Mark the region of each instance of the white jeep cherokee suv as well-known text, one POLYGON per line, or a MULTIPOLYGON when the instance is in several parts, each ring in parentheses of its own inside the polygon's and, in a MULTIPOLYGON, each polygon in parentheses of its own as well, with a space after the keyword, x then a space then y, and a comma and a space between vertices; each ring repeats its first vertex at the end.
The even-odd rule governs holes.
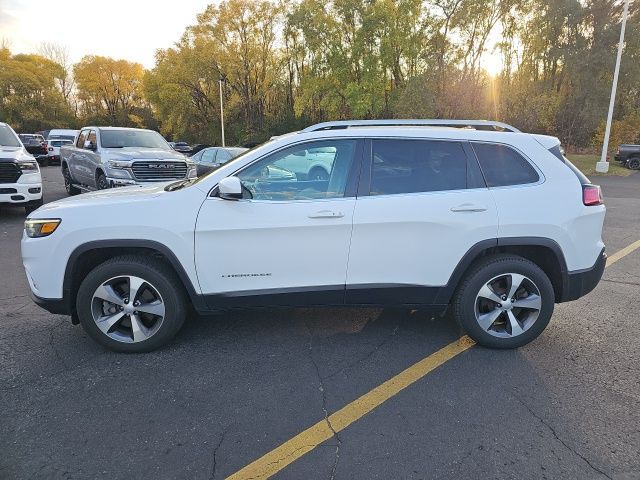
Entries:
POLYGON ((152 351, 176 335, 192 305, 197 312, 207 313, 231 308, 328 305, 403 306, 442 313, 448 308, 470 336, 483 345, 501 348, 519 347, 539 336, 549 322, 555 303, 573 300, 591 291, 601 278, 606 259, 601 234, 605 213, 600 191, 563 156, 557 138, 523 133, 503 123, 476 121, 401 120, 336 122, 321 124, 277 138, 246 153, 200 179, 96 192, 44 205, 27 220, 22 243, 23 264, 36 302, 52 313, 71 315, 95 340, 116 351, 152 351), (300 160, 313 151, 334 152, 328 178, 301 179, 294 175, 281 175, 280 160, 294 154, 300 160))

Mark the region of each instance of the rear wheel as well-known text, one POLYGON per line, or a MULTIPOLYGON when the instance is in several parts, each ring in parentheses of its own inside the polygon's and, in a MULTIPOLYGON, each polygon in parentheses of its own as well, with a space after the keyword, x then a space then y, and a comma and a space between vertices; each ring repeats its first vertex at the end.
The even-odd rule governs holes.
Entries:
POLYGON ((114 351, 127 352, 147 352, 160 347, 172 339, 182 326, 186 316, 186 304, 179 281, 171 269, 157 259, 135 256, 121 256, 103 263, 89 273, 82 282, 78 291, 76 305, 78 316, 85 331, 96 341, 114 351))
POLYGON ((508 255, 487 258, 468 273, 456 293, 453 304, 454 315, 459 323, 472 338, 481 345, 496 348, 515 348, 526 344, 538 337, 546 327, 552 316, 555 300, 554 292, 551 282, 544 272, 534 263, 521 257, 508 255))
POLYGON ((628 160, 627 165, 628 169, 636 170, 640 169, 640 157, 633 157, 628 160))
POLYGON ((68 167, 64 166, 62 170, 63 177, 66 191, 67 191, 68 195, 72 196, 76 195, 80 193, 79 189, 73 185, 73 180, 69 171, 68 167))

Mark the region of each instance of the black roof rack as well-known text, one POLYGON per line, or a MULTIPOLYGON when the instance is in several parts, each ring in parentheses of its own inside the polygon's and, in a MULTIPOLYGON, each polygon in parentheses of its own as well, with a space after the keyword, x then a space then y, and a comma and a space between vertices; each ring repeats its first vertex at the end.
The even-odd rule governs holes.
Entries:
POLYGON ((319 123, 306 128, 301 132, 309 132, 327 130, 344 129, 356 127, 365 127, 376 126, 380 127, 399 126, 434 126, 441 127, 470 128, 480 130, 502 131, 519 133, 521 131, 508 124, 502 122, 482 120, 456 120, 434 119, 392 119, 388 120, 353 120, 335 121, 319 123))

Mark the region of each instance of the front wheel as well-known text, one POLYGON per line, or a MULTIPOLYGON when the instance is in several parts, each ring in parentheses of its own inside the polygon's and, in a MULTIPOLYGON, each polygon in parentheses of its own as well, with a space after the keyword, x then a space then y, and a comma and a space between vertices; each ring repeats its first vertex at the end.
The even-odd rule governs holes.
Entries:
POLYGON ((99 343, 112 350, 122 352, 146 352, 156 349, 170 341, 177 334, 185 319, 187 310, 182 288, 174 272, 158 259, 128 255, 108 260, 91 271, 82 282, 77 294, 76 307, 80 322, 87 333, 99 343))
POLYGON ((96 186, 98 190, 102 190, 110 188, 109 187, 109 183, 104 173, 100 172, 97 176, 96 181, 96 186))
POLYGON ((73 180, 69 171, 68 167, 64 167, 62 171, 66 191, 67 191, 68 195, 72 196, 76 195, 80 193, 79 189, 73 185, 73 180))
POLYGON ((463 280, 454 298, 453 309, 455 318, 466 332, 478 343, 484 346, 496 348, 515 348, 525 345, 539 336, 549 323, 554 309, 555 297, 553 287, 548 277, 536 264, 522 257, 509 255, 502 255, 489 258, 475 266, 463 280))

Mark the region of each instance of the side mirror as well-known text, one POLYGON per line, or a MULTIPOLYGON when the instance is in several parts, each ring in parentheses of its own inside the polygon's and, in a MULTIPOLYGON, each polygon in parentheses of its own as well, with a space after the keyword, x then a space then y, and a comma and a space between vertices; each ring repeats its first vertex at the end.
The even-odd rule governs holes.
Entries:
POLYGON ((220 198, 227 200, 235 200, 242 199, 242 186, 241 182, 239 178, 234 176, 230 176, 223 179, 219 182, 218 187, 219 194, 220 198))
POLYGON ((87 141, 84 142, 84 149, 93 150, 97 149, 93 143, 93 142, 87 140, 87 141))

